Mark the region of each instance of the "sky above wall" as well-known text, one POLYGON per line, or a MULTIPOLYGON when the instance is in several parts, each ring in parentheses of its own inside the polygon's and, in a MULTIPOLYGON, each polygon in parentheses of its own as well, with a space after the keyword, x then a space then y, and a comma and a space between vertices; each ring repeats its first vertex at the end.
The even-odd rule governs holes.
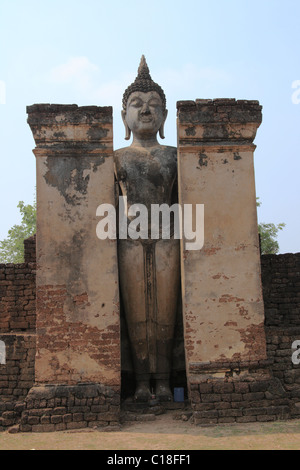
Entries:
POLYGON ((263 108, 263 121, 257 133, 255 159, 256 192, 262 204, 258 211, 258 222, 287 223, 278 238, 281 253, 300 252, 300 221, 299 212, 300 190, 300 46, 300 0, 184 0, 112 0, 108 1, 98 0, 0 0, 0 240, 5 238, 10 227, 21 220, 17 204, 21 199, 27 204, 33 203, 35 191, 35 159, 32 150, 35 146, 27 121, 26 106, 36 103, 50 103, 113 106, 114 124, 114 148, 127 146, 121 116, 121 103, 124 90, 135 78, 141 55, 145 55, 152 78, 162 86, 167 98, 168 117, 166 125, 164 145, 176 145, 176 102, 180 100, 193 100, 197 98, 229 98, 259 100, 263 108))

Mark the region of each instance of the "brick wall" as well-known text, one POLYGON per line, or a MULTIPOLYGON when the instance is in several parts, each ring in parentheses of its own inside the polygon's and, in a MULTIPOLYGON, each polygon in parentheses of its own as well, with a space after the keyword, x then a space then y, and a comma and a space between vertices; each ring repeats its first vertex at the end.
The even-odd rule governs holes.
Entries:
POLYGON ((21 413, 25 407, 24 401, 29 391, 32 387, 34 382, 35 346, 35 334, 22 333, 10 334, 0 334, 0 340, 5 344, 6 356, 5 364, 0 365, 0 430, 13 425, 20 419, 21 413))
POLYGON ((25 398, 30 388, 32 387, 34 379, 35 344, 35 334, 0 334, 0 341, 5 342, 6 356, 5 364, 1 364, 0 375, 0 380, 1 398, 6 400, 25 398))
MULTIPOLYGON (((46 389, 34 387, 35 325, 35 236, 25 242, 25 263, 0 265, 0 339, 5 345, 5 364, 0 364, 0 431, 18 422, 24 431, 72 429, 97 425, 115 425, 118 419, 119 407, 114 390, 97 386, 87 387, 52 387, 46 389)), ((300 417, 300 365, 292 363, 292 343, 300 338, 300 253, 280 255, 262 255, 262 282, 263 286, 268 359, 267 368, 252 373, 251 381, 236 369, 231 370, 225 380, 214 380, 206 377, 199 383, 192 384, 190 392, 193 404, 193 416, 196 424, 207 424, 264 421, 300 417)), ((181 338, 176 338, 177 343, 181 343, 181 338)))
POLYGON ((35 330, 36 322, 36 313, 35 300, 36 296, 35 273, 36 266, 35 261, 35 236, 24 241, 25 262, 21 264, 0 264, 0 335, 2 358, 0 369, 0 430, 5 429, 20 420, 21 414, 25 408, 24 400, 34 383, 34 375, 36 340, 35 330))
POLYGON ((194 420, 195 424, 215 424, 239 422, 263 422, 300 417, 300 364, 292 363, 292 354, 297 350, 292 348, 293 342, 300 339, 300 253, 279 255, 263 255, 261 259, 262 278, 265 312, 265 327, 267 343, 267 354, 268 360, 265 368, 251 371, 251 376, 247 376, 245 372, 239 368, 239 364, 232 364, 225 379, 219 379, 203 376, 203 380, 198 381, 191 385, 191 395, 194 420))
POLYGON ((24 254, 25 262, 21 264, 0 264, 0 333, 12 333, 24 331, 29 332, 35 332, 36 320, 36 308, 35 304, 36 296, 36 258, 35 254, 36 246, 36 240, 35 235, 24 241, 24 254))
POLYGON ((120 406, 120 399, 118 387, 108 387, 98 384, 79 384, 73 386, 55 385, 33 387, 26 398, 20 421, 20 431, 25 432, 46 432, 70 429, 78 429, 97 426, 100 427, 112 428, 119 424, 120 406))
POLYGON ((293 341, 300 340, 300 253, 292 254, 291 253, 279 255, 266 255, 262 256, 262 280, 265 309, 265 318, 268 356, 271 363, 271 367, 274 377, 278 378, 281 382, 290 396, 300 395, 298 389, 300 389, 300 365, 292 363, 292 354, 296 350, 292 348, 293 341))
POLYGON ((293 405, 282 388, 279 382, 274 379, 259 377, 255 380, 255 374, 251 381, 246 378, 228 378, 226 381, 222 380, 207 380, 197 384, 192 385, 191 395, 193 399, 194 420, 195 424, 213 424, 236 423, 261 422, 274 421, 278 419, 288 419, 292 417, 299 417, 300 411, 297 414, 297 408, 292 411, 293 405))
POLYGON ((265 323, 267 327, 285 327, 300 326, 300 253, 294 254, 270 255, 264 255, 261 257, 262 277, 265 311, 265 323))
POLYGON ((35 263, 36 261, 36 234, 34 234, 34 235, 25 240, 24 241, 24 258, 26 263, 35 263))
POLYGON ((35 289, 35 263, 23 263, 21 264, 0 264, 0 332, 4 333, 28 331, 35 332, 35 289))

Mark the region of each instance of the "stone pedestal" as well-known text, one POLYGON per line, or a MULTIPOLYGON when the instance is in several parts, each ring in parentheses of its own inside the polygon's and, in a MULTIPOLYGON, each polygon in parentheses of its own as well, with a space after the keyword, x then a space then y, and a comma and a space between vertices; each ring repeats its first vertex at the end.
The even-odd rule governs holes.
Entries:
MULTIPOLYGON (((182 239, 182 275, 183 309, 187 376, 192 402, 195 395, 191 391, 207 380, 226 380, 237 373, 252 374, 249 370, 258 370, 265 364, 266 348, 264 325, 264 311, 261 284, 259 240, 258 236, 253 155, 255 148, 253 141, 262 119, 261 107, 257 101, 239 101, 228 99, 210 100, 182 101, 178 103, 178 163, 179 201, 182 206, 186 204, 204 204, 204 246, 199 250, 186 250, 186 238, 182 239)), ((201 394, 196 398, 199 404, 201 394)))
MULTIPOLYGON (((99 204, 114 204, 112 108, 106 107, 67 105, 45 105, 28 106, 28 122, 32 130, 36 145, 34 152, 37 164, 37 344, 35 386, 28 395, 28 403, 62 400, 69 400, 62 415, 69 415, 65 424, 72 428, 73 417, 71 404, 79 400, 95 400, 90 406, 101 405, 104 413, 110 413, 110 419, 101 418, 101 407, 96 410, 92 421, 117 421, 120 392, 120 335, 117 255, 116 240, 101 240, 97 238, 96 229, 99 218, 95 216, 99 204), (113 405, 113 417, 110 409, 113 405)), ((58 424, 62 427, 63 420, 51 421, 44 420, 45 424, 58 424)), ((39 426, 43 424, 40 420, 33 425, 39 426)), ((82 425, 89 422, 82 417, 82 425)), ((90 407, 84 411, 93 413, 90 407)), ((24 425, 29 425, 25 418, 24 425)))

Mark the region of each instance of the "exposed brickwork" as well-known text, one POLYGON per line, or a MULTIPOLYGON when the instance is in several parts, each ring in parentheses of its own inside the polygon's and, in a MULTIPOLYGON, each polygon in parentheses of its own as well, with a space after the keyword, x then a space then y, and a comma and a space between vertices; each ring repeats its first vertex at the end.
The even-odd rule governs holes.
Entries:
POLYGON ((259 422, 274 421, 278 419, 287 419, 300 416, 300 410, 297 406, 299 403, 299 397, 290 398, 283 389, 279 380, 272 378, 268 378, 264 379, 260 377, 252 377, 248 379, 228 379, 228 381, 213 379, 208 379, 200 383, 195 383, 191 385, 191 395, 193 411, 193 416, 195 424, 203 424, 245 423, 259 421, 259 422))
POLYGON ((25 240, 24 241, 24 259, 25 263, 35 263, 36 261, 36 234, 34 234, 34 235, 25 240))
POLYGON ((194 101, 177 101, 177 115, 182 127, 179 131, 179 138, 181 145, 190 142, 203 142, 206 144, 211 142, 226 141, 236 142, 239 141, 244 142, 248 141, 252 142, 255 135, 256 126, 252 126, 252 124, 259 125, 262 121, 262 107, 257 100, 215 99, 197 99, 194 101), (244 133, 243 125, 249 124, 250 132, 244 133), (200 125, 202 128, 202 132, 198 133, 200 125))
MULTIPOLYGON (((259 373, 256 380, 252 370, 250 378, 231 378, 230 375, 241 374, 241 365, 246 368, 247 364, 223 364, 224 368, 228 368, 228 376, 225 381, 212 378, 204 378, 202 382, 192 383, 190 393, 195 424, 210 424, 239 422, 272 421, 279 419, 288 419, 300 417, 300 365, 292 363, 292 355, 295 350, 292 346, 293 342, 300 339, 300 253, 279 255, 263 255, 261 259, 262 277, 265 311, 265 327, 267 343, 267 355, 268 359, 264 365, 264 373, 270 372, 272 376, 263 378, 259 373)), ((209 372, 209 364, 204 366, 209 372)))
POLYGON ((295 254, 267 255, 262 255, 262 281, 264 298, 266 326, 271 327, 285 327, 300 326, 300 253, 295 254))
POLYGON ((20 421, 21 414, 25 406, 23 402, 34 383, 35 371, 36 336, 36 275, 35 252, 35 235, 24 241, 24 254, 25 262, 21 264, 0 264, 0 340, 5 344, 5 364, 0 364, 0 430, 10 427, 20 421))
POLYGON ((292 348, 293 341, 300 340, 300 327, 288 327, 280 329, 278 328, 272 328, 266 327, 267 342, 268 356, 270 360, 270 367, 274 376, 280 380, 287 391, 292 391, 296 389, 300 389, 300 365, 294 364, 292 361, 292 354, 297 350, 292 348))
MULTIPOLYGON (((120 368, 119 362, 120 334, 118 325, 109 325, 106 329, 102 331, 95 327, 87 325, 79 321, 75 321, 71 318, 66 318, 64 307, 68 300, 68 295, 65 286, 43 286, 37 289, 37 304, 40 314, 37 324, 37 331, 41 331, 44 333, 37 336, 37 345, 39 349, 46 350, 49 357, 53 363, 57 362, 55 357, 67 350, 70 357, 69 362, 62 363, 59 368, 57 363, 53 368, 50 383, 55 383, 74 384, 85 381, 84 370, 79 372, 73 369, 72 364, 72 355, 80 355, 84 356, 86 352, 86 338, 89 338, 89 357, 96 363, 100 363, 105 364, 107 370, 120 368), (52 329, 47 328, 51 321, 59 325, 59 335, 53 335, 52 329)), ((73 298, 74 307, 86 303, 86 295, 83 295, 73 298)), ((94 379, 100 376, 97 369, 94 379)), ((44 376, 43 383, 48 383, 44 376)), ((39 382, 39 375, 36 380, 39 382)))
POLYGON ((32 388, 26 399, 25 407, 23 411, 21 419, 20 430, 24 432, 29 431, 37 431, 41 432, 58 431, 69 429, 77 429, 96 426, 99 427, 115 426, 119 424, 120 406, 120 391, 112 387, 108 387, 97 384, 81 384, 74 386, 56 386, 36 387, 32 388))
POLYGON ((292 345, 295 340, 300 340, 300 253, 294 254, 270 255, 262 255, 262 280, 265 309, 268 356, 271 361, 271 368, 274 376, 280 380, 290 396, 299 395, 300 375, 300 365, 293 364, 292 359, 293 350, 292 345))
POLYGON ((0 333, 5 333, 27 331, 35 332, 36 309, 35 300, 36 296, 35 277, 35 263, 23 263, 21 264, 0 264, 0 333))
MULTIPOLYGON (((266 321, 266 329, 268 360, 257 373, 256 380, 251 371, 251 380, 242 374, 240 368, 255 368, 255 363, 243 364, 234 363, 222 364, 231 371, 224 380, 207 377, 214 370, 207 363, 208 374, 190 385, 190 396, 192 404, 194 422, 200 425, 221 423, 267 421, 300 417, 300 365, 292 363, 292 343, 300 338, 300 253, 281 255, 262 255, 262 275, 266 321)), ((26 262, 18 265, 0 265, 0 340, 6 344, 6 364, 0 365, 0 430, 4 430, 18 423, 22 431, 49 431, 98 426, 116 426, 119 420, 120 404, 119 390, 94 384, 73 386, 60 386, 34 387, 35 331, 35 264, 26 262)), ((104 344, 113 340, 109 331, 103 338, 103 350, 101 354, 108 354, 104 344)), ((34 238, 27 243, 27 253, 31 251, 31 260, 34 250, 34 238)), ((75 299, 78 305, 87 300, 83 297, 75 299)), ((199 377, 199 369, 193 372, 199 377)))
POLYGON ((0 366, 0 382, 1 398, 6 400, 11 399, 21 399, 26 397, 28 392, 34 383, 35 348, 35 334, 6 334, 0 334, 0 341, 4 341, 6 348, 6 363, 0 366))
POLYGON ((24 334, 16 333, 18 334, 0 334, 0 341, 4 342, 6 350, 6 363, 0 366, 0 430, 13 425, 20 420, 21 413, 25 407, 24 401, 29 391, 32 387, 34 383, 35 351, 35 334, 26 333, 24 334))

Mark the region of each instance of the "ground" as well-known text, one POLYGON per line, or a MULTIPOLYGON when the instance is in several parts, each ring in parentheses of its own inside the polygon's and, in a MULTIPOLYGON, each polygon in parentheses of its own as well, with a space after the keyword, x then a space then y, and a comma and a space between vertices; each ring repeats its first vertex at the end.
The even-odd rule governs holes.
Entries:
POLYGON ((300 419, 288 421, 282 421, 267 423, 261 423, 222 425, 207 427, 194 426, 191 422, 174 419, 174 413, 157 415, 154 421, 132 422, 123 424, 119 431, 109 431, 95 429, 75 431, 64 431, 53 433, 23 433, 11 434, 7 432, 0 433, 0 450, 146 450, 230 450, 300 450, 300 419))

